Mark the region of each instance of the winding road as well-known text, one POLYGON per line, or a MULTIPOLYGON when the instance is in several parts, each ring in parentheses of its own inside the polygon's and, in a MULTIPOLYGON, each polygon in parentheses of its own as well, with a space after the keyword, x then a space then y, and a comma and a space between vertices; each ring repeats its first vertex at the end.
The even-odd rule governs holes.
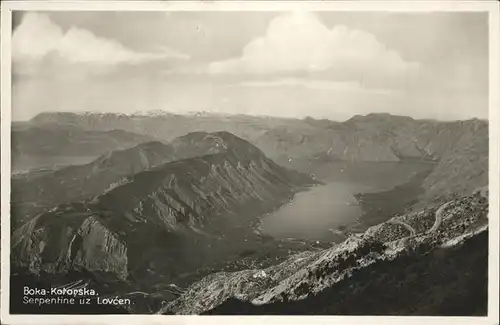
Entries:
POLYGON ((404 227, 410 232, 410 236, 408 237, 412 237, 416 236, 416 232, 414 228, 408 224, 402 221, 398 220, 389 220, 388 222, 392 224, 399 225, 403 226, 404 227))
POLYGON ((437 231, 440 226, 442 222, 442 215, 444 211, 453 201, 450 201, 444 204, 440 207, 438 209, 435 213, 435 222, 431 228, 426 232, 428 233, 432 233, 437 231))
MULTIPOLYGON (((435 213, 435 221, 433 225, 427 232, 428 234, 431 233, 436 232, 439 228, 442 222, 443 218, 443 214, 444 210, 454 201, 449 201, 438 208, 435 213)), ((400 225, 404 227, 410 232, 410 236, 408 237, 412 237, 416 236, 416 232, 414 228, 408 224, 400 220, 389 220, 388 223, 398 225, 400 225)))

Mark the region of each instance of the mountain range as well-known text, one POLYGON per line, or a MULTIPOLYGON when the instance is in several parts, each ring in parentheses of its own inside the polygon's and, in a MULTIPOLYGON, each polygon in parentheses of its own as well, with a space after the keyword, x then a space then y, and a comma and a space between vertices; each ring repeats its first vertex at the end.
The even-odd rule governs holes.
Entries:
POLYGON ((30 120, 29 124, 41 126, 66 125, 87 130, 100 131, 108 131, 118 129, 134 133, 146 135, 165 141, 170 141, 189 132, 203 131, 208 132, 227 131, 239 137, 251 140, 261 135, 267 131, 279 125, 289 125, 300 124, 300 120, 283 118, 243 115, 230 115, 203 113, 184 115, 158 111, 134 114, 104 113, 87 113, 51 112, 41 113, 30 120))
MULTIPOLYGON (((172 314, 295 313, 345 313, 374 312, 378 309, 387 313, 450 313, 445 300, 427 304, 423 294, 406 301, 399 296, 397 283, 402 283, 401 295, 416 290, 418 277, 433 296, 440 287, 448 298, 455 287, 468 291, 459 300, 482 299, 484 259, 487 254, 487 235, 488 122, 479 120, 445 122, 382 114, 356 116, 344 122, 312 119, 290 119, 254 116, 206 114, 179 115, 156 112, 129 115, 109 113, 43 113, 28 121, 13 125, 13 165, 20 165, 20 157, 52 157, 50 164, 35 164, 29 172, 15 172, 26 168, 13 168, 11 197, 12 247, 11 260, 17 275, 33 274, 64 282, 70 277, 83 277, 108 294, 146 292, 145 300, 168 301, 166 306, 148 306, 144 310, 172 314), (337 174, 349 179, 358 169, 361 179, 379 169, 372 166, 383 166, 387 189, 354 195, 364 213, 359 219, 365 224, 335 243, 320 243, 283 241, 264 235, 259 229, 260 218, 290 202, 298 192, 334 180, 337 174), (476 277, 477 281, 439 278, 443 286, 433 284, 440 270, 456 270, 476 277), (384 288, 396 298, 385 297, 378 304, 367 299, 384 288), (477 265, 467 265, 463 256, 470 256, 477 265), (332 299, 337 302, 332 308, 327 302, 332 299)), ((469 312, 482 314, 482 305, 469 312)), ((127 312, 145 311, 135 307, 127 312)))
POLYGON ((113 130, 121 130, 163 141, 170 141, 189 132, 213 132, 223 130, 247 140, 262 150, 265 155, 282 165, 308 173, 316 173, 310 167, 320 160, 322 165, 329 161, 343 161, 348 163, 367 162, 405 162, 410 161, 434 163, 435 168, 422 185, 426 191, 420 198, 422 202, 427 202, 438 196, 446 196, 454 194, 464 195, 487 183, 488 172, 488 121, 475 119, 460 121, 416 120, 412 118, 381 113, 374 113, 363 116, 357 115, 346 121, 340 122, 310 118, 300 119, 290 119, 258 116, 207 114, 180 115, 168 113, 142 114, 130 115, 110 113, 49 113, 40 113, 27 124, 32 125, 50 127, 54 125, 59 127, 66 126, 99 132, 109 132, 113 130), (465 177, 467 182, 461 181, 465 177))
POLYGON ((32 218, 17 229, 12 236, 12 256, 15 266, 37 273, 62 274, 77 270, 109 273, 122 280, 138 279, 163 282, 227 255, 233 250, 239 252, 245 244, 235 248, 234 243, 245 237, 257 237, 251 225, 257 222, 259 216, 286 202, 297 192, 317 183, 308 176, 277 165, 251 144, 226 132, 208 133, 189 133, 167 145, 149 142, 124 151, 113 152, 87 165, 69 167, 28 179, 17 191, 19 197, 31 192, 30 200, 35 200, 40 190, 52 190, 44 196, 50 204, 60 204, 32 218), (60 183, 69 175, 75 175, 69 183, 60 183))
POLYGON ((256 140, 255 144, 278 163, 304 171, 309 170, 300 164, 304 161, 319 160, 357 162, 397 162, 414 161, 436 164, 433 170, 423 182, 424 193, 420 199, 425 203, 439 196, 454 194, 464 195, 469 194, 478 187, 487 184, 488 176, 488 122, 476 119, 464 121, 442 122, 431 120, 415 120, 409 117, 397 116, 386 114, 371 114, 364 116, 356 116, 344 122, 317 123, 313 120, 306 120, 303 126, 297 130, 285 127, 276 128, 267 132, 256 140), (465 177, 468 182, 462 182, 465 177))

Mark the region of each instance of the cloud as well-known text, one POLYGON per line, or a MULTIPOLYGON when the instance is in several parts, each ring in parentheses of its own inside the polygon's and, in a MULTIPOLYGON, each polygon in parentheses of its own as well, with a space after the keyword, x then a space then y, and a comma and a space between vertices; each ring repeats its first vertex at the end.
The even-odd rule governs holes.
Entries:
POLYGON ((268 81, 246 81, 238 84, 235 86, 248 87, 300 87, 317 90, 329 90, 353 92, 369 92, 373 94, 386 95, 391 95, 395 93, 391 90, 379 89, 365 89, 359 82, 351 81, 347 82, 343 81, 337 81, 301 78, 280 78, 268 81))
POLYGON ((33 13, 27 13, 20 24, 14 32, 12 50, 13 61, 17 63, 38 62, 52 54, 69 63, 76 63, 97 65, 134 64, 170 58, 179 59, 190 59, 187 55, 165 47, 161 48, 159 52, 138 52, 128 48, 115 40, 96 36, 91 32, 85 29, 73 27, 66 31, 52 21, 47 14, 33 13))
POLYGON ((209 72, 213 74, 274 74, 296 72, 318 73, 324 71, 329 71, 339 79, 348 79, 354 77, 382 77, 387 78, 403 76, 419 68, 417 63, 405 61, 397 51, 388 48, 377 40, 375 36, 365 31, 355 30, 342 26, 336 26, 330 30, 313 13, 299 12, 294 12, 281 15, 271 21, 264 36, 253 40, 244 47, 242 57, 210 63, 209 72))

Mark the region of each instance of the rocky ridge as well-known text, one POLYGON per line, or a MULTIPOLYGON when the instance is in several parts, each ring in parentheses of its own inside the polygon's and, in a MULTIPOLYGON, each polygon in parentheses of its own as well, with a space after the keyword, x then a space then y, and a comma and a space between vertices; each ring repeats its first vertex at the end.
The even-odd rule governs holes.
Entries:
MULTIPOLYGON (((284 263, 261 270, 255 269, 229 273, 220 272, 209 276, 194 284, 178 299, 169 304, 159 312, 163 314, 200 314, 204 313, 219 314, 308 314, 335 313, 356 314, 360 311, 370 315, 370 309, 356 308, 356 304, 361 305, 368 297, 373 298, 369 291, 371 282, 380 283, 380 290, 390 292, 401 299, 406 284, 421 276, 421 281, 426 281, 429 275, 423 270, 409 272, 412 266, 426 260, 429 255, 434 264, 446 263, 447 252, 453 249, 459 249, 487 233, 488 198, 484 191, 479 191, 473 195, 456 199, 444 205, 432 207, 416 212, 393 218, 360 234, 355 234, 342 243, 326 250, 306 252, 291 256, 284 263), (389 280, 399 272, 404 272, 402 280, 389 280), (345 305, 349 302, 353 305, 345 305)), ((479 280, 487 274, 487 260, 479 260, 477 267, 486 271, 484 275, 473 273, 479 280)), ((439 302, 429 302, 427 309, 436 311, 439 302)), ((394 303, 392 312, 400 311, 410 306, 398 306, 394 303)), ((440 277, 435 268, 426 270, 433 276, 440 277)), ((377 304, 380 313, 384 305, 371 301, 372 307, 377 304)), ((487 237, 486 242, 481 244, 487 255, 487 237)), ((452 267, 465 267, 461 264, 452 267)))

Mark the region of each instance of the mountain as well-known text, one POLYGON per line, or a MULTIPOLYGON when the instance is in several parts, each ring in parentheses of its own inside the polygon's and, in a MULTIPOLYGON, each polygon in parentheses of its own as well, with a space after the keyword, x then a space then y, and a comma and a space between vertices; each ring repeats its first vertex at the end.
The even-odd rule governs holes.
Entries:
POLYGON ((38 215, 15 231, 12 237, 12 264, 19 268, 35 273, 64 274, 74 271, 111 274, 115 278, 127 282, 146 282, 151 291, 151 283, 163 285, 218 259, 226 259, 229 254, 241 251, 245 245, 258 249, 254 242, 259 240, 252 227, 258 221, 258 217, 288 201, 296 192, 316 183, 308 176, 279 166, 269 159, 258 149, 246 141, 226 132, 219 132, 211 134, 199 133, 189 134, 173 143, 174 152, 187 152, 190 143, 199 145, 194 152, 199 153, 212 148, 214 153, 196 157, 169 162, 129 176, 99 195, 84 200, 62 204, 44 213, 38 215))
POLYGON ((209 132, 226 131, 248 140, 254 139, 271 129, 280 125, 293 125, 301 122, 297 120, 284 118, 246 115, 226 115, 214 113, 200 113, 183 115, 170 113, 163 111, 150 111, 131 114, 109 113, 96 113, 92 112, 84 113, 52 112, 40 113, 29 121, 31 124, 48 127, 55 124, 60 125, 67 125, 89 130, 108 131, 106 130, 120 129, 130 132, 146 135, 165 141, 170 141, 187 133, 199 131, 209 132))
POLYGON ((344 122, 335 122, 327 123, 310 119, 305 120, 301 128, 296 130, 285 127, 280 127, 270 130, 256 140, 256 145, 273 157, 285 156, 289 158, 311 157, 320 155, 324 155, 334 159, 350 161, 365 161, 384 162, 409 160, 424 161, 436 161, 441 159, 447 154, 448 150, 463 139, 474 137, 476 132, 481 132, 489 127, 487 121, 476 120, 448 122, 443 122, 431 120, 415 120, 410 117, 371 113, 365 116, 357 115, 344 122))
POLYGON ((130 115, 109 113, 42 113, 33 118, 29 123, 48 126, 55 124, 70 125, 85 129, 103 131, 113 129, 120 129, 169 141, 188 132, 200 131, 209 132, 225 130, 249 141, 262 150, 270 158, 282 165, 308 173, 314 173, 318 171, 310 166, 320 162, 322 167, 333 161, 343 161, 350 164, 361 162, 415 162, 434 163, 436 168, 423 183, 424 191, 421 198, 421 202, 427 202, 438 196, 447 196, 453 194, 466 195, 478 186, 487 185, 488 121, 475 119, 449 122, 432 120, 418 120, 404 116, 399 116, 383 113, 372 113, 364 116, 357 115, 346 121, 342 122, 315 119, 310 117, 303 119, 291 119, 271 117, 238 115, 204 114, 181 115, 162 112, 150 112, 130 115), (469 182, 461 182, 464 177, 469 182))
POLYGON ((176 300, 163 307, 159 313, 164 314, 230 314, 263 315, 268 314, 295 315, 456 315, 469 315, 483 316, 487 314, 488 270, 488 206, 487 191, 480 190, 470 196, 458 198, 446 203, 396 217, 370 228, 363 233, 353 235, 344 242, 325 250, 305 252, 291 256, 281 264, 262 269, 249 269, 231 273, 223 272, 213 274, 192 285, 176 300))
POLYGON ((481 121, 473 120, 459 123, 454 126, 462 131, 457 131, 455 135, 448 135, 449 142, 440 159, 431 173, 424 181, 422 185, 426 192, 427 197, 438 197, 452 194, 457 195, 470 194, 472 190, 488 184, 489 158, 489 143, 488 124, 481 121))
POLYGON ((99 131, 87 130, 74 126, 59 124, 55 123, 49 126, 38 125, 29 123, 13 123, 11 137, 12 167, 14 172, 25 171, 31 169, 35 169, 47 167, 51 168, 58 165, 70 164, 87 162, 106 152, 113 150, 127 148, 143 142, 154 140, 151 137, 137 134, 117 129, 112 129, 104 131, 99 131))
POLYGON ((156 141, 146 142, 127 149, 111 151, 84 165, 72 165, 55 170, 41 171, 22 174, 12 179, 12 189, 11 200, 15 224, 21 224, 38 213, 61 204, 87 199, 120 184, 125 177, 144 171, 171 161, 178 160, 230 151, 239 159, 239 155, 243 149, 243 156, 250 154, 258 156, 260 151, 246 142, 225 132, 214 133, 194 132, 178 138, 167 144, 156 141))
POLYGON ((175 159, 174 149, 166 144, 154 141, 143 143, 127 149, 111 151, 86 164, 69 166, 54 170, 25 173, 13 178, 11 184, 12 191, 11 196, 12 213, 14 226, 22 223, 37 214, 60 204, 86 199, 99 194, 111 187, 116 185, 125 177, 154 167, 175 159))
POLYGON ((12 234, 12 263, 19 283, 32 276, 46 278, 55 283, 68 283, 70 279, 88 279, 104 295, 146 293, 147 309, 169 314, 327 314, 484 315, 486 311, 488 238, 488 122, 479 120, 444 122, 383 114, 356 116, 343 122, 307 118, 300 120, 207 114, 179 115, 154 112, 129 115, 54 113, 41 114, 28 124, 46 128, 56 124, 96 133, 119 129, 170 142, 149 141, 128 149, 110 152, 84 165, 15 176, 13 182, 13 201, 15 214, 26 214, 20 208, 41 209, 12 234), (361 179, 373 177, 372 165, 382 166, 383 176, 392 180, 374 192, 353 194, 360 204, 362 212, 357 224, 347 226, 340 243, 297 244, 293 249, 283 241, 261 235, 257 226, 262 216, 289 202, 295 193, 317 183, 309 174, 341 173, 348 182, 357 169, 361 179), (213 130, 234 130, 236 136, 227 132, 206 133, 213 130), (403 171, 395 169, 396 164, 411 166, 403 171))
MULTIPOLYGON (((428 175, 417 184, 422 190, 414 201, 418 208, 435 200, 446 200, 455 195, 467 195, 477 187, 486 185, 488 181, 488 122, 477 119, 447 122, 431 120, 416 120, 409 117, 378 113, 374 113, 363 116, 357 115, 344 122, 314 119, 310 117, 301 120, 239 115, 203 114, 179 115, 162 112, 152 112, 128 115, 107 113, 102 114, 96 113, 79 114, 71 113, 43 113, 35 117, 30 123, 49 126, 55 123, 62 125, 72 125, 81 128, 104 130, 118 128, 170 140, 176 136, 190 131, 219 129, 228 130, 249 141, 262 150, 269 157, 283 166, 302 172, 321 176, 339 174, 344 170, 371 169, 367 164, 394 162, 427 164, 426 169, 432 169, 428 175), (335 170, 334 163, 345 165, 335 170)), ((398 171, 394 169, 394 177, 398 177, 398 171)))
POLYGON ((270 157, 285 166, 289 166, 302 171, 312 172, 306 165, 311 161, 321 161, 323 165, 330 161, 344 161, 348 163, 371 162, 403 162, 407 161, 431 163, 435 164, 434 170, 423 183, 425 192, 422 196, 422 201, 452 194, 466 195, 476 188, 487 184, 488 156, 488 122, 476 119, 464 121, 443 122, 431 120, 416 120, 408 117, 385 114, 369 114, 365 116, 355 116, 344 122, 327 122, 308 119, 299 128, 279 127, 268 131, 253 142, 270 157))
POLYGON ((488 157, 488 122, 477 120, 443 122, 383 114, 356 116, 344 122, 312 119, 292 120, 258 117, 205 114, 179 115, 156 112, 130 115, 54 113, 38 115, 30 124, 45 128, 55 124, 102 134, 114 128, 170 142, 147 141, 127 149, 114 150, 83 165, 29 173, 13 177, 13 215, 30 215, 31 219, 15 230, 12 236, 12 263, 16 281, 22 283, 37 277, 61 284, 86 278, 104 295, 145 293, 145 310, 171 314, 362 314, 367 314, 484 315, 488 249, 487 211, 488 157), (289 202, 295 193, 317 183, 313 174, 339 173, 347 180, 359 169, 358 178, 372 178, 371 165, 383 166, 384 178, 391 178, 391 186, 368 193, 353 193, 363 210, 357 225, 345 227, 344 242, 295 245, 261 235, 257 226, 261 217, 289 202), (224 131, 208 133, 211 129, 234 130, 237 136, 224 131), (395 170, 396 163, 409 166, 405 171, 395 170), (457 311, 456 305, 468 307, 457 311), (161 301, 170 302, 161 308, 161 301))

